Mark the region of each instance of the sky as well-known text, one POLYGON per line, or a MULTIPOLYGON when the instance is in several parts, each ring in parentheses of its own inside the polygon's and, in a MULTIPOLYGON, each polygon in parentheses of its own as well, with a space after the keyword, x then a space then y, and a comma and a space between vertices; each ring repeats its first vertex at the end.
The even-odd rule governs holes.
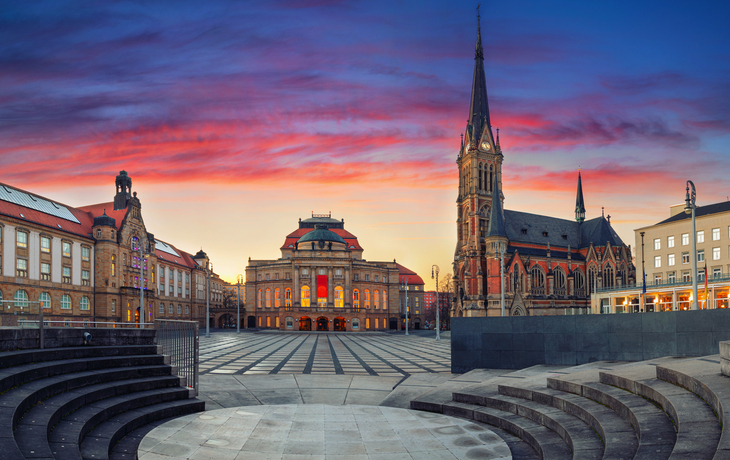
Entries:
MULTIPOLYGON (((146 227, 157 237, 191 253, 204 248, 218 273, 229 282, 245 271, 248 259, 276 259, 285 236, 298 227, 298 219, 329 212, 358 237, 366 260, 395 260, 420 274, 432 290, 431 266, 437 264, 442 276, 451 271, 456 240, 457 152, 468 114, 477 26, 476 2, 295 0, 247 1, 50 1, 0 2, 0 181, 75 207, 113 200, 115 175, 126 169, 140 198, 146 227)), ((573 219, 578 173, 581 169, 588 220, 605 212, 626 244, 635 245, 634 230, 669 217, 669 206, 684 201, 686 180, 695 182, 698 206, 728 200, 727 174, 730 165, 730 1, 536 1, 482 2, 481 23, 491 118, 502 139, 504 208, 573 219)))

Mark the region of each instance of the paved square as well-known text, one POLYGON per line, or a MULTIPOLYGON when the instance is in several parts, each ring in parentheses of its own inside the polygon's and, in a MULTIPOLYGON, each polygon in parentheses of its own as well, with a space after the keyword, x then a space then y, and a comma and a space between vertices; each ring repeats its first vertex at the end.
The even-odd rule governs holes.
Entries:
POLYGON ((450 373, 450 339, 444 338, 440 341, 417 334, 410 335, 379 333, 304 333, 266 332, 256 333, 248 332, 215 332, 207 339, 201 332, 200 343, 200 376, 208 374, 256 375, 289 374, 354 375, 407 378, 410 374, 424 373, 450 373))

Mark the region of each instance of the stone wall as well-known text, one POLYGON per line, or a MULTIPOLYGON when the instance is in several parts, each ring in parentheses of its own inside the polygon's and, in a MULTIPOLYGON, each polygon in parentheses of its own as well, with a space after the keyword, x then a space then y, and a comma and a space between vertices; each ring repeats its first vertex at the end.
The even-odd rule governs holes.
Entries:
MULTIPOLYGON (((156 329, 127 329, 105 328, 46 328, 44 336, 45 348, 53 348, 79 346, 83 345, 83 332, 89 332, 92 337, 91 345, 96 346, 141 345, 155 344, 156 334, 156 329)), ((24 328, 0 328, 0 351, 4 351, 39 348, 39 330, 24 328)))
POLYGON ((459 318, 451 318, 451 330, 452 373, 462 373, 477 368, 519 369, 538 364, 563 365, 575 365, 604 360, 627 361, 639 361, 666 356, 699 356, 719 354, 719 341, 730 340, 730 309, 601 315, 459 318))

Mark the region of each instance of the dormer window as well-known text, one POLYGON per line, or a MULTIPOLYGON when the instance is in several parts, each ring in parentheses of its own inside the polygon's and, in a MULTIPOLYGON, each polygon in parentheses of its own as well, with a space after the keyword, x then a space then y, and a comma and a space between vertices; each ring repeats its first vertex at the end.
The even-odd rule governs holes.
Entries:
POLYGON ((544 237, 547 237, 548 236, 548 232, 547 231, 543 231, 543 233, 542 233, 544 237))
POLYGON ((521 230, 522 234, 527 234, 527 230, 526 228, 522 228, 521 230))
POLYGON ((569 239, 568 238, 568 236, 564 234, 563 236, 562 234, 562 238, 565 240, 569 239))

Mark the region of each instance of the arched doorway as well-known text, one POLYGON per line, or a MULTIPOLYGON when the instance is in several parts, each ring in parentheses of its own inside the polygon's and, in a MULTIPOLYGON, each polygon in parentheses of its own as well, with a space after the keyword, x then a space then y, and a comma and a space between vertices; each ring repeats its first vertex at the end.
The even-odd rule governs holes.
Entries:
POLYGON ((255 328, 256 326, 256 320, 255 316, 251 315, 252 316, 248 316, 247 321, 247 327, 250 328, 255 328))
POLYGON ((397 319, 395 318, 390 318, 389 323, 389 329, 394 330, 398 329, 397 328, 397 319))
POLYGON ((306 317, 301 317, 299 321, 299 330, 304 331, 311 331, 312 329, 312 323, 311 318, 304 316, 306 317))
POLYGON ((226 313, 219 318, 218 323, 218 327, 221 328, 231 328, 235 327, 236 322, 234 316, 230 314, 226 313))
POLYGON ((335 317, 333 321, 333 330, 336 331, 346 331, 346 320, 342 317, 335 317))
POLYGON ((135 327, 139 327, 140 319, 140 309, 138 306, 135 311, 135 323, 138 325, 135 327))
POLYGON ((319 317, 317 320, 317 331, 328 331, 329 329, 329 320, 325 317, 319 317))

